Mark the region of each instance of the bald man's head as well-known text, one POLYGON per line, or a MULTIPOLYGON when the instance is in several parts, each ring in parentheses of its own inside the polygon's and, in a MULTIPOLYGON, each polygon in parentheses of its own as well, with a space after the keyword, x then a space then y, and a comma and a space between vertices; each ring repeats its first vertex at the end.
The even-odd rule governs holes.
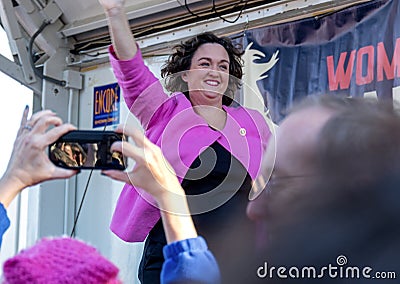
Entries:
POLYGON ((335 111, 323 107, 313 106, 295 112, 288 116, 282 123, 277 131, 276 144, 276 159, 272 178, 299 176, 309 176, 315 174, 315 163, 316 147, 318 140, 319 133, 327 121, 331 118, 335 111))
MULTIPOLYGON (((285 203, 289 203, 296 198, 299 189, 303 190, 312 184, 317 171, 317 145, 320 133, 327 121, 339 112, 348 109, 357 102, 348 98, 328 96, 312 96, 299 103, 292 110, 281 123, 276 132, 276 140, 270 140, 271 145, 268 148, 263 163, 262 173, 272 173, 265 190, 259 197, 249 203, 247 210, 248 217, 253 220, 263 219, 272 211, 276 211, 275 206, 281 207, 285 203)), ((269 177, 262 177, 266 182, 269 177)))
POLYGON ((316 172, 316 147, 318 140, 319 133, 325 124, 333 115, 336 112, 328 107, 311 105, 295 111, 287 116, 282 122, 276 131, 275 152, 269 151, 275 147, 268 148, 263 163, 263 172, 271 172, 273 168, 271 177, 265 190, 259 197, 249 203, 247 210, 248 217, 253 220, 264 219, 269 212, 275 211, 274 206, 282 206, 282 201, 289 202, 294 198, 298 189, 307 187, 313 180, 313 176, 316 172))

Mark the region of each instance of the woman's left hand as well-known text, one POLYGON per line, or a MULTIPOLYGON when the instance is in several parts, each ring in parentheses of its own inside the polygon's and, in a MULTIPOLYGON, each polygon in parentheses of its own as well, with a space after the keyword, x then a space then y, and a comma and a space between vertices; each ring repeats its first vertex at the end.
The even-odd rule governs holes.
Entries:
POLYGON ((31 186, 47 180, 63 178, 68 178, 77 173, 77 171, 64 169, 56 166, 50 161, 46 153, 46 148, 64 134, 76 128, 70 124, 63 124, 62 120, 56 114, 49 110, 40 111, 32 115, 31 119, 27 121, 28 107, 24 111, 20 126, 9 163, 3 178, 12 183, 20 190, 28 186, 31 186), (49 130, 50 125, 54 127, 49 130))

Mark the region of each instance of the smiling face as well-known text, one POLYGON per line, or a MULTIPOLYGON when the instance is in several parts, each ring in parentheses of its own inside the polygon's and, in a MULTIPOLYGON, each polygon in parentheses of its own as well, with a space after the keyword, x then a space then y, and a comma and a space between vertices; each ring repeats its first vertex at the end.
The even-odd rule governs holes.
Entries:
POLYGON ((224 47, 216 43, 207 43, 200 46, 195 52, 191 61, 190 69, 182 74, 182 78, 188 85, 189 96, 191 101, 194 106, 199 105, 207 105, 222 108, 222 97, 227 89, 229 80, 229 67, 230 63, 229 56, 224 47))

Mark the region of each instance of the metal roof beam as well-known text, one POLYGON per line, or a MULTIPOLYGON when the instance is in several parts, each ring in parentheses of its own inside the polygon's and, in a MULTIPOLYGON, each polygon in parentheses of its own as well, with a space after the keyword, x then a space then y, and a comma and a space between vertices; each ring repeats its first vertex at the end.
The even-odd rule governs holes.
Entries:
POLYGON ((24 85, 30 89, 36 94, 41 94, 42 92, 42 81, 40 80, 30 84, 26 84, 24 73, 22 67, 18 65, 4 56, 0 54, 0 72, 2 72, 10 77, 15 80, 24 85))

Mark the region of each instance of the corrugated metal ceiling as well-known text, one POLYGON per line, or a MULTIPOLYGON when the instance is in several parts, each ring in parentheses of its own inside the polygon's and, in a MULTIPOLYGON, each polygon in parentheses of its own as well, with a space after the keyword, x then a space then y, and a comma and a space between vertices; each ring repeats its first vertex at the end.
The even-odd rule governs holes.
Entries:
MULTIPOLYGON (((203 14, 212 13, 213 5, 219 13, 223 14, 243 8, 253 7, 256 5, 263 5, 269 3, 279 1, 277 0, 168 0, 126 0, 126 10, 130 16, 129 18, 133 20, 142 18, 149 17, 148 22, 152 19, 155 21, 165 20, 179 14, 184 17, 188 16, 193 17, 187 9, 187 7, 197 14, 203 14)), ((74 1, 56 0, 55 1, 64 13, 63 19, 68 26, 72 27, 76 27, 104 18, 103 10, 97 0, 74 1)))
MULTIPOLYGON (((197 22, 211 19, 221 17, 225 15, 235 13, 239 15, 240 11, 274 2, 278 2, 278 0, 172 0, 168 1, 156 0, 127 0, 125 5, 133 34, 137 37, 146 36, 162 31, 197 22)), ((83 46, 93 45, 92 42, 100 42, 108 39, 107 23, 102 8, 97 0, 73 1, 55 0, 63 12, 62 19, 66 25, 60 32, 66 37, 72 37, 76 40, 78 49, 83 46)))

